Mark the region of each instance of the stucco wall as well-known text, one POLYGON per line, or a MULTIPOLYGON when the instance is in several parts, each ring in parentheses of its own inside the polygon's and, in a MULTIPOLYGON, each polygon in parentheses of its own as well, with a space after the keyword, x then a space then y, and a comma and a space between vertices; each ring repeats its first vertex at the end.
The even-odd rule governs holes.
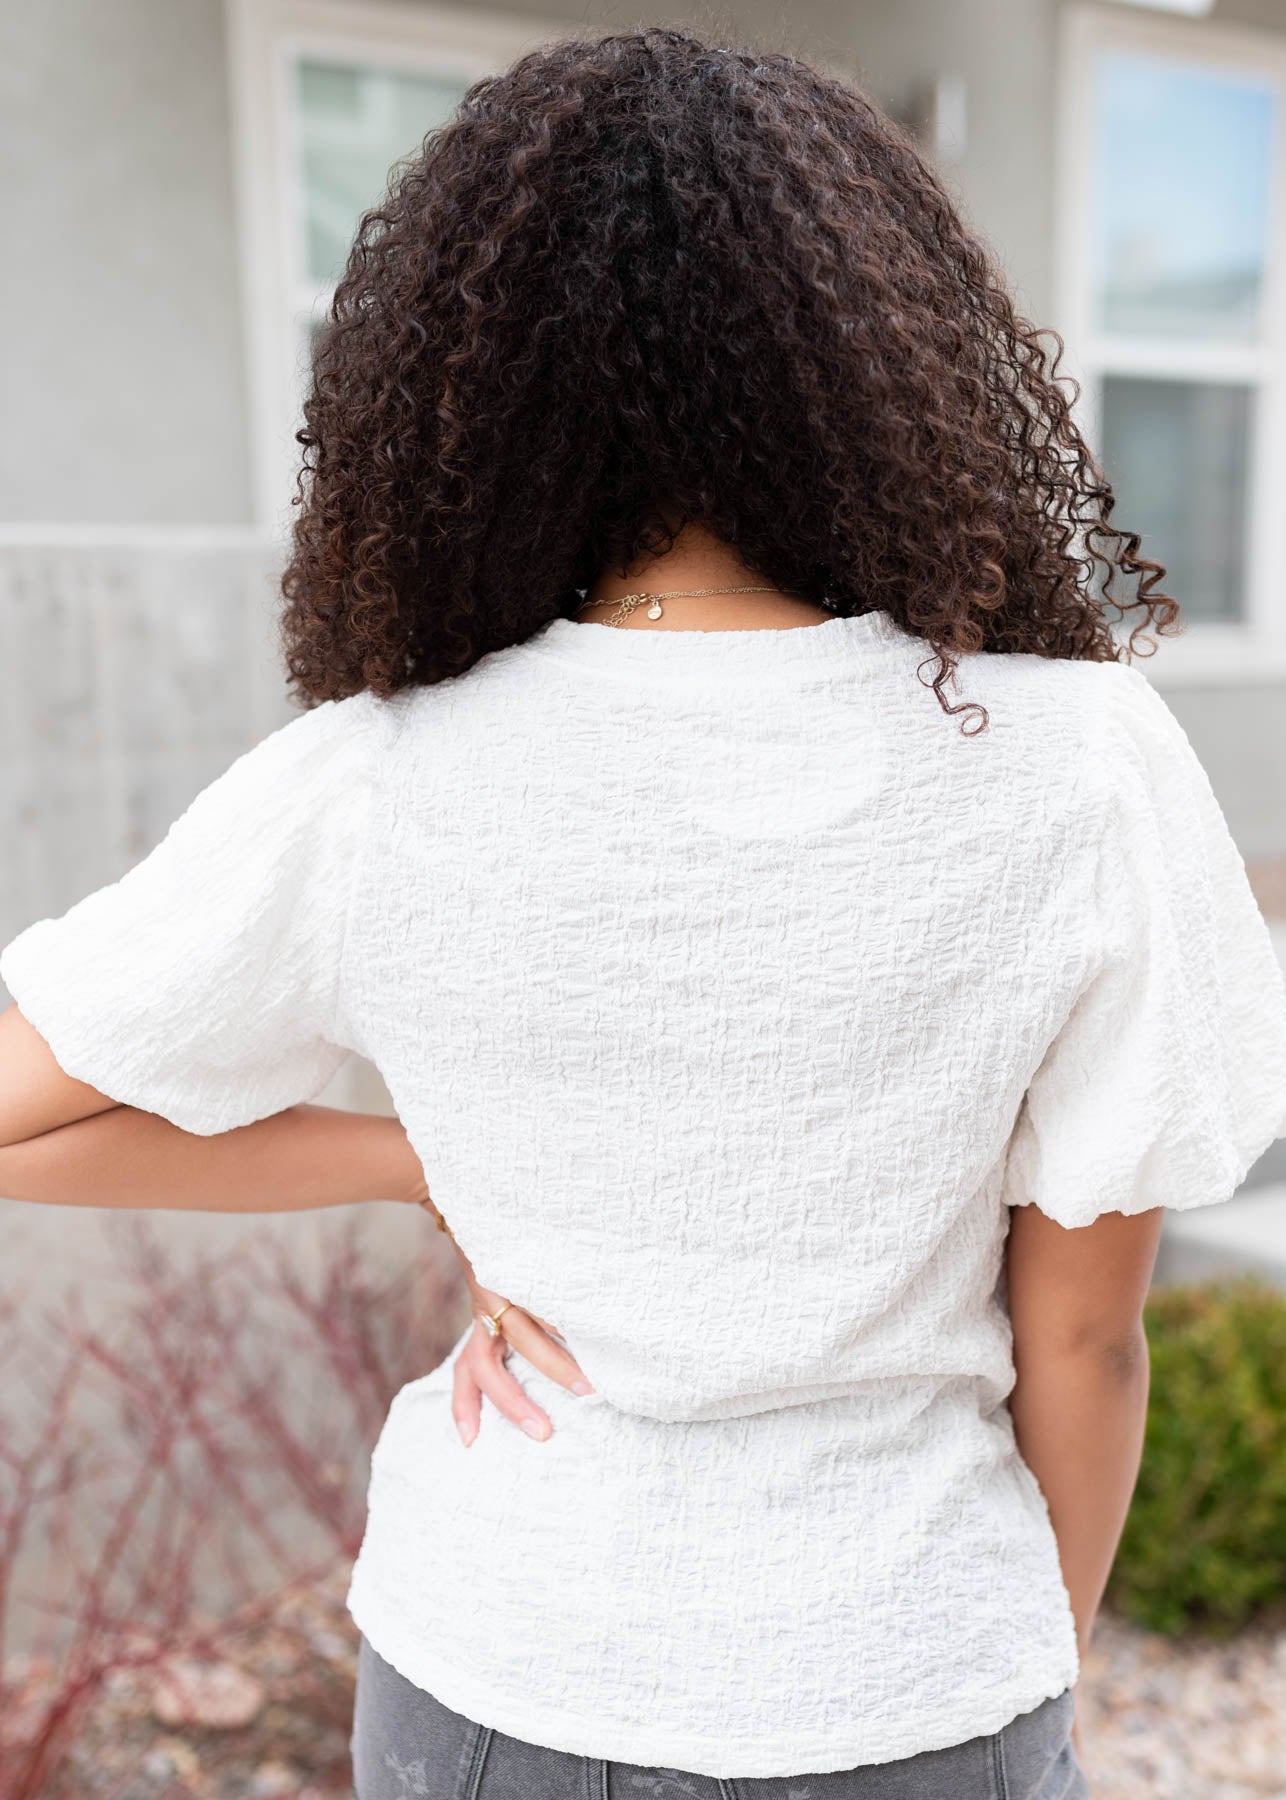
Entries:
MULTIPOLYGON (((946 172, 973 223, 992 242, 1024 303, 1043 316, 1052 304, 1049 275, 1052 237, 1050 208, 1053 156, 1052 94, 1055 75, 1057 0, 796 0, 789 7, 750 0, 735 5, 640 9, 626 1, 588 2, 582 16, 595 23, 629 25, 644 17, 661 22, 687 22, 708 29, 715 42, 739 35, 813 59, 855 76, 875 99, 900 116, 926 80, 946 72, 963 75, 968 86, 969 140, 959 165, 946 172)), ((505 11, 546 18, 560 9, 544 0, 510 0, 505 11)))
POLYGON ((1263 29, 1286 33, 1286 0, 1217 0, 1211 16, 1216 22, 1251 25, 1263 29))
POLYGON ((243 361, 221 0, 41 0, 38 5, 7 5, 0 16, 0 102, 4 175, 0 190, 0 227, 7 265, 0 306, 5 428, 0 435, 0 517, 42 522, 240 523, 249 521, 243 361))

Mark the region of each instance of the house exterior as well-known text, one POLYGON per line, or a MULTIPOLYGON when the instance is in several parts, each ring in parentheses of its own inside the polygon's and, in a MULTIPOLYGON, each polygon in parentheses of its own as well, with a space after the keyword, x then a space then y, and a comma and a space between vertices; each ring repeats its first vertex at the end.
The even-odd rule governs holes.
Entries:
MULTIPOLYGON (((321 316, 360 210, 378 196, 391 160, 412 150, 472 80, 545 38, 582 27, 638 23, 637 7, 589 2, 560 19, 555 0, 511 0, 507 8, 398 0, 45 0, 8 10, 2 29, 9 280, 3 289, 6 429, 0 436, 0 834, 0 940, 121 872, 149 848, 200 786, 289 713, 272 649, 273 587, 294 478, 294 429, 311 324, 321 316)), ((760 41, 850 73, 915 129, 1008 271, 1028 315, 1064 334, 1088 429, 1121 492, 1120 513, 1169 567, 1190 628, 1147 665, 1203 759, 1268 912, 1286 904, 1286 0, 1101 0, 740 0, 735 4, 645 15, 760 41)))

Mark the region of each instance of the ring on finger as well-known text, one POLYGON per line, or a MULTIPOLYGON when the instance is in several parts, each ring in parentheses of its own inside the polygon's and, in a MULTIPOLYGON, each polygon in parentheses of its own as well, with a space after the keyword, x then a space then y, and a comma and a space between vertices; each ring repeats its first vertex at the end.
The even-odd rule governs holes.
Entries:
POLYGON ((500 1321, 506 1311, 510 1309, 513 1303, 506 1300, 494 1313, 482 1311, 478 1315, 479 1320, 492 1338, 503 1335, 500 1321))

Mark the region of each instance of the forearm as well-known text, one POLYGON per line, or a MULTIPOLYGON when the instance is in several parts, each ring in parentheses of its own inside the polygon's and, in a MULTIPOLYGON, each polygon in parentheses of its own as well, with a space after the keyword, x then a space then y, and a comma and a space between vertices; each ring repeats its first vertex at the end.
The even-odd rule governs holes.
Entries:
POLYGON ((1074 1349, 1016 1347, 1017 1381, 1009 1400, 1019 1449, 1045 1494, 1058 1546, 1064 1580, 1071 1600, 1081 1655, 1088 1650, 1093 1623, 1108 1578, 1138 1473, 1146 1422, 1149 1370, 1146 1339, 1142 1327, 1126 1341, 1074 1349))
POLYGON ((413 1199, 421 1170, 397 1119, 302 1104, 255 1123, 210 1137, 187 1133, 156 1115, 122 1105, 0 1149, 0 1195, 12 1199, 69 1205, 231 1212, 289 1211, 331 1206, 376 1198, 413 1199))

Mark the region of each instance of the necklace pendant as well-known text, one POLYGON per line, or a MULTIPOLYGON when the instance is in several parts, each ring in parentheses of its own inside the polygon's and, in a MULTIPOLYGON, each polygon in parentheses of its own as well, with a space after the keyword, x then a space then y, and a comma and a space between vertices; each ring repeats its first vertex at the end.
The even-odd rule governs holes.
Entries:
POLYGON ((655 620, 662 617, 663 611, 661 604, 659 600, 654 599, 648 607, 646 616, 650 619, 655 620))

